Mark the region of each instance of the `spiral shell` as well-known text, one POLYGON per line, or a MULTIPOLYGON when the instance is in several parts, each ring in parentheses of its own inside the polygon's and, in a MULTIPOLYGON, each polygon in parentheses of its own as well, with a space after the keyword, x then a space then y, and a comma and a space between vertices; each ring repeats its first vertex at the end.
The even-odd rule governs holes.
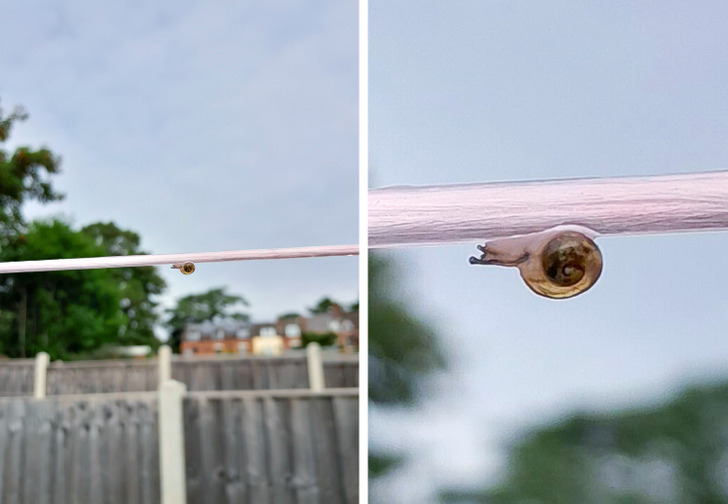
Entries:
POLYGON ((194 273, 195 269, 196 269, 194 263, 190 262, 186 262, 182 264, 176 264, 171 267, 174 269, 179 269, 182 274, 185 275, 189 275, 193 273, 194 273))
POLYGON ((482 254, 481 258, 470 257, 470 264, 492 264, 518 267, 522 278, 531 290, 542 296, 555 299, 569 298, 582 293, 591 288, 601 275, 603 262, 601 253, 595 242, 583 232, 570 229, 556 230, 494 241, 478 247, 482 254))

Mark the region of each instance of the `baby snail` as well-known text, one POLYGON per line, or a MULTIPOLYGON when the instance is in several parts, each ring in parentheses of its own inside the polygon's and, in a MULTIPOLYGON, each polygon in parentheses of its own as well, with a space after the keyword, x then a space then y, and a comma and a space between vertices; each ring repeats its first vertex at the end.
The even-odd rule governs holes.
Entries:
POLYGON ((172 266, 172 269, 179 269, 182 274, 185 275, 189 275, 195 272, 195 267, 194 263, 190 262, 187 262, 183 264, 177 264, 172 266))
POLYGON ((542 232, 490 241, 478 248, 482 253, 481 258, 471 257, 470 264, 516 266, 528 287, 539 295, 555 299, 570 298, 586 291, 593 286, 600 276, 603 262, 601 252, 593 240, 596 233, 580 226, 561 226, 542 232))

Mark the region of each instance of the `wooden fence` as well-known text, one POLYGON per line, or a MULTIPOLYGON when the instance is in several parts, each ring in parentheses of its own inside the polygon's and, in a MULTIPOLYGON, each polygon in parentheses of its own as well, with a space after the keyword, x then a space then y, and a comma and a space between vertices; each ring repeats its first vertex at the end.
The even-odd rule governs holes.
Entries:
POLYGON ((322 394, 305 391, 288 391, 284 393, 233 392, 191 393, 184 399, 185 449, 187 464, 188 503, 230 504, 243 502, 252 504, 341 503, 358 503, 358 397, 355 392, 340 389, 322 394))
MULTIPOLYGON (((354 503, 358 502, 358 389, 330 389, 320 393, 303 390, 273 391, 188 392, 183 401, 187 498, 189 504, 354 503)), ((160 502, 160 463, 157 393, 131 393, 0 399, 0 500, 3 504, 36 503, 42 504, 113 503, 156 504, 160 502)))
POLYGON ((34 378, 34 359, 15 359, 0 362, 0 396, 27 396, 33 394, 34 378))
POLYGON ((153 393, 138 394, 70 396, 37 400, 28 398, 0 399, 0 502, 9 504, 32 503, 76 504, 81 503, 160 503, 158 435, 156 406, 158 397, 153 393))
MULTIPOLYGON (((255 357, 241 358, 175 358, 172 363, 172 377, 184 383, 190 391, 275 389, 309 388, 306 356, 264 358, 255 357)), ((156 360, 125 360, 69 362, 52 362, 47 369, 47 394, 52 395, 155 391, 158 386, 158 364, 156 360)), ((33 394, 33 360, 0 362, 0 397, 27 396, 33 394)), ((324 372, 326 386, 331 388, 358 387, 358 356, 337 355, 324 357, 324 372)))

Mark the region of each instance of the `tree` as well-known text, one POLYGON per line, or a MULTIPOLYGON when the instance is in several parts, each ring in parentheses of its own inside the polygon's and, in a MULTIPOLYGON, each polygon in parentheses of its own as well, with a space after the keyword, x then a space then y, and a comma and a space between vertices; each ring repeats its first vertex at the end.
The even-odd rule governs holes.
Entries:
MULTIPOLYGON (((12 357, 24 357, 42 351, 48 352, 52 358, 66 358, 72 354, 89 352, 103 345, 116 342, 126 319, 120 307, 122 294, 114 271, 106 270, 69 271, 0 275, 0 304, 3 308, 0 326, 0 351, 12 357)), ((57 220, 32 222, 24 234, 8 237, 7 244, 0 252, 0 260, 9 261, 102 256, 105 252, 104 248, 96 245, 91 237, 81 231, 75 231, 66 223, 57 220)))
POLYGON ((327 313, 332 306, 336 306, 341 307, 341 304, 334 301, 327 297, 324 297, 313 307, 307 309, 313 314, 322 314, 327 313))
POLYGON ((331 332, 323 333, 319 333, 303 332, 301 336, 302 342, 302 346, 305 347, 309 344, 313 342, 317 343, 321 346, 332 346, 336 344, 338 337, 336 333, 331 332))
MULTIPOLYGON (((437 337, 431 326, 417 318, 406 304, 392 295, 393 287, 400 281, 397 277, 395 263, 381 254, 370 253, 369 258, 369 400, 373 403, 382 406, 396 407, 414 405, 417 399, 417 384, 429 374, 444 367, 445 361, 437 343, 437 337)), ((369 451, 369 477, 379 477, 403 461, 399 454, 369 451)))
POLYGON ((17 147, 12 154, 1 147, 9 138, 13 125, 18 121, 25 121, 28 117, 27 113, 20 107, 16 107, 8 116, 0 108, 0 246, 5 246, 9 235, 21 231, 25 223, 22 216, 21 210, 23 203, 29 200, 36 200, 43 203, 61 199, 62 195, 52 188, 49 176, 59 172, 60 158, 55 155, 47 148, 34 149, 28 146, 17 147))
MULTIPOLYGON (((154 297, 161 294, 167 286, 155 267, 140 267, 138 268, 124 268, 111 270, 111 274, 115 277, 121 291, 121 307, 125 317, 125 322, 118 339, 119 344, 134 345, 146 344, 155 347, 160 343, 154 335, 154 327, 158 321, 159 317, 156 311, 158 303, 154 297)), ((140 247, 140 236, 133 231, 120 229, 113 222, 92 224, 84 227, 81 231, 93 239, 95 244, 104 249, 104 255, 116 256, 146 254, 140 247)))
MULTIPOLYGON (((105 344, 158 344, 152 329, 157 319, 153 297, 161 293, 166 285, 153 268, 115 269, 6 275, 0 276, 0 351, 12 356, 27 356, 45 349, 54 358, 93 351, 105 344)), ((52 187, 50 177, 59 172, 60 159, 46 148, 34 149, 22 145, 11 154, 0 148, 0 260, 9 261, 139 254, 139 236, 134 232, 120 229, 114 223, 96 223, 76 232, 69 224, 58 220, 40 221, 29 224, 23 219, 22 206, 28 199, 45 203, 62 198, 52 187)), ((27 114, 19 107, 5 116, 0 108, 0 146, 7 141, 15 122, 27 119, 27 114)))
POLYGON ((728 401, 728 383, 689 388, 661 406, 649 405, 608 414, 575 414, 555 424, 536 427, 522 437, 510 450, 506 475, 502 483, 490 489, 442 492, 442 502, 514 503, 519 502, 562 503, 607 502, 630 503, 678 502, 728 503, 728 489, 726 485, 728 401))
POLYGON ((416 398, 416 385, 420 379, 444 366, 444 359, 437 343, 437 338, 433 329, 415 316, 403 301, 392 296, 393 287, 398 281, 395 263, 375 253, 370 253, 369 262, 369 343, 370 365, 369 396, 373 402, 383 404, 413 404, 416 398))
POLYGON ((226 319, 249 320, 249 314, 235 310, 241 306, 249 306, 248 302, 241 296, 225 294, 225 287, 212 289, 204 293, 190 295, 179 299, 175 308, 166 310, 169 317, 166 324, 170 330, 170 336, 167 343, 178 352, 182 334, 187 323, 198 323, 209 320, 214 322, 226 319))

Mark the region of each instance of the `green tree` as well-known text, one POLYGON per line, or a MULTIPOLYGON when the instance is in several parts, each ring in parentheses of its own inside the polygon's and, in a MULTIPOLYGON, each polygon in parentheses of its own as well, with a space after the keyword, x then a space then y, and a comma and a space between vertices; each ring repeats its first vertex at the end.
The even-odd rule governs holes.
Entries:
POLYGON ((308 308, 309 312, 313 314, 322 314, 327 313, 329 309, 333 306, 337 306, 341 307, 342 305, 339 303, 334 301, 327 297, 323 297, 314 307, 308 308))
POLYGON ((728 383, 690 388, 660 406, 651 405, 607 414, 575 414, 556 424, 537 427, 522 437, 510 450, 506 475, 502 483, 494 488, 474 491, 449 491, 442 494, 442 502, 479 502, 496 504, 531 502, 569 504, 579 504, 587 502, 606 502, 644 504, 660 502, 728 503, 728 437, 725 432, 728 421, 728 383))
POLYGON ((166 323, 170 331, 168 343, 174 350, 179 351, 182 334, 187 323, 199 323, 205 321, 217 321, 226 319, 249 320, 249 315, 239 310, 241 306, 249 306, 248 302, 241 296, 227 294, 224 288, 216 288, 201 294, 194 294, 179 299, 175 308, 168 309, 167 313, 169 317, 166 323))
POLYGON ((336 344, 338 337, 335 333, 331 332, 323 333, 319 333, 303 332, 301 336, 302 346, 305 347, 309 344, 313 342, 317 343, 321 346, 332 346, 336 344))
MULTIPOLYGON (((120 306, 122 295, 114 272, 106 270, 69 271, 0 275, 0 304, 3 308, 0 326, 0 351, 12 357, 24 357, 42 350, 48 352, 52 358, 65 358, 75 353, 87 353, 105 344, 115 342, 126 320, 120 306)), ((9 261, 102 256, 105 252, 88 234, 72 230, 68 224, 57 220, 32 222, 24 234, 8 238, 6 246, 0 252, 0 260, 9 261)))
MULTIPOLYGON (((419 319, 404 302, 393 294, 395 286, 401 281, 398 277, 396 263, 380 254, 370 252, 369 259, 369 400, 376 405, 392 407, 411 406, 417 402, 417 384, 429 374, 444 367, 445 361, 437 341, 436 333, 429 324, 419 319)), ((400 454, 369 451, 369 477, 377 477, 389 471, 402 460, 400 454)))
MULTIPOLYGON (((160 344, 154 334, 154 328, 159 318, 156 309, 158 305, 156 297, 162 293, 166 287, 166 283, 154 267, 112 269, 111 273, 115 278, 121 291, 121 307, 126 321, 120 332, 118 343, 124 345, 149 345, 155 348, 160 344)), ((120 229, 113 222, 92 224, 82 228, 82 232, 91 237, 96 245, 104 249, 104 255, 115 256, 147 254, 140 247, 140 236, 133 231, 120 229)))
MULTIPOLYGON (((157 318, 153 296, 161 293, 165 286, 153 267, 121 270, 113 269, 6 275, 0 276, 0 351, 14 357, 30 355, 42 350, 47 351, 55 358, 94 351, 104 344, 157 344, 152 330, 157 318)), ((11 154, 1 146, 9 139, 13 124, 27 119, 27 114, 19 107, 6 116, 0 108, 0 261, 30 260, 139 254, 139 235, 110 223, 93 224, 78 232, 66 223, 56 220, 26 223, 22 214, 22 206, 26 201, 35 200, 43 203, 61 199, 61 195, 52 188, 50 178, 59 171, 60 159, 46 148, 34 149, 28 146, 20 146, 11 154)))
POLYGON ((61 199, 62 195, 58 193, 52 188, 49 176, 59 172, 60 158, 55 155, 47 148, 34 149, 28 146, 19 146, 10 154, 3 146, 9 138, 12 128, 16 122, 26 120, 28 115, 22 108, 16 107, 8 116, 0 108, 0 246, 7 245, 6 240, 14 234, 23 230, 24 222, 21 211, 23 203, 29 200, 36 200, 43 203, 61 199))

